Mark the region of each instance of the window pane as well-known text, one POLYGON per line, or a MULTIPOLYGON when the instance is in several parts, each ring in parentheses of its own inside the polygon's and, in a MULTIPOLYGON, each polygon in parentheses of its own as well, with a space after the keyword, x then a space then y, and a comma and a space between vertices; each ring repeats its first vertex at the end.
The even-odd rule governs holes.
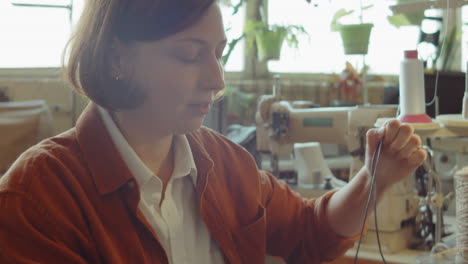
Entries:
MULTIPOLYGON (((61 65, 61 55, 68 38, 70 32, 69 19, 69 13, 67 9, 57 8, 21 7, 11 5, 10 1, 0 1, 0 35, 0 68, 42 67, 57 67, 61 65)), ((67 4, 68 1, 61 1, 67 4)))
MULTIPOLYGON (((45 67, 60 67, 62 53, 70 34, 69 13, 68 9, 58 8, 20 7, 14 6, 8 1, 0 1, 0 43, 0 68, 45 67)), ((228 39, 238 38, 242 33, 244 24, 245 10, 243 7, 234 17, 231 13, 233 8, 222 6, 225 27, 228 29, 227 34, 228 39)), ((225 68, 226 71, 242 71, 244 67, 244 41, 238 43, 233 51, 225 68)), ((73 8, 73 19, 75 23, 83 11, 84 0, 75 0, 73 8)), ((40 4, 53 4, 64 5, 70 2, 66 0, 42 0, 40 4)), ((15 0, 15 2, 22 3, 40 3, 37 1, 31 1, 15 0)))
MULTIPOLYGON (((243 31, 245 18, 245 9, 243 8, 238 11, 239 12, 232 16, 233 9, 224 5, 221 5, 221 8, 224 22, 224 26, 226 30, 226 35, 228 39, 228 42, 241 36, 243 31)), ((231 54, 225 66, 225 71, 238 72, 243 71, 244 67, 244 41, 237 42, 237 44, 231 54)), ((227 52, 228 47, 226 47, 225 52, 227 52)))
POLYGON ((463 6, 462 9, 462 38, 461 43, 462 61, 461 70, 465 72, 468 70, 467 66, 468 60, 468 6, 463 6))
MULTIPOLYGON (((364 6, 372 4, 372 7, 363 12, 363 21, 374 23, 370 41, 368 55, 344 55, 341 38, 338 32, 331 32, 330 25, 333 16, 338 9, 343 8, 347 9, 358 8, 360 1, 352 0, 317 1, 318 7, 309 4, 304 0, 292 1, 270 0, 269 11, 269 18, 271 23, 303 25, 310 34, 310 39, 301 36, 298 50, 284 45, 280 61, 268 62, 269 69, 274 72, 314 72, 318 73, 341 72, 344 68, 345 62, 349 61, 354 64, 362 65, 363 59, 369 67, 371 73, 394 74, 399 73, 399 65, 404 49, 416 49, 419 33, 419 26, 408 26, 398 29, 388 23, 387 16, 392 12, 387 8, 393 1, 369 0, 362 0, 364 6), (284 15, 285 10, 294 16, 284 15)), ((348 16, 344 22, 359 22, 358 14, 348 16)))

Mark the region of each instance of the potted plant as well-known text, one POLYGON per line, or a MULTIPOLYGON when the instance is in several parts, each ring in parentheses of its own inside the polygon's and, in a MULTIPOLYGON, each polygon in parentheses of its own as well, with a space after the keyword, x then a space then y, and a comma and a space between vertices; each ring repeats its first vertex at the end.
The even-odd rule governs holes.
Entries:
POLYGON ((296 25, 271 25, 262 21, 248 21, 244 31, 247 38, 247 43, 250 47, 255 41, 258 54, 258 59, 262 61, 271 60, 278 60, 280 57, 280 53, 284 42, 293 47, 297 47, 298 43, 298 36, 302 34, 307 34, 306 30, 302 26, 296 25))
MULTIPOLYGON (((343 42, 345 54, 367 54, 369 41, 371 33, 373 27, 373 23, 363 23, 363 12, 373 6, 369 5, 367 6, 361 6, 359 10, 351 10, 339 9, 332 18, 331 27, 331 31, 339 31, 343 42), (356 11, 359 11, 358 19, 354 18, 359 23, 344 24, 342 20, 354 15, 356 15, 356 11)), ((420 25, 422 20, 424 19, 424 11, 420 11, 420 12, 404 14, 398 14, 392 15, 387 18, 390 24, 391 24, 398 28, 402 26, 411 25, 420 25)), ((399 0, 396 2, 401 3, 414 1, 418 0, 399 0)))
MULTIPOLYGON (((392 15, 387 17, 387 18, 389 22, 390 23, 398 28, 402 26, 411 25, 421 25, 421 23, 424 18, 424 11, 417 11, 419 12, 409 13, 401 13, 392 15)), ((415 0, 398 0, 396 4, 401 4, 403 3, 417 1, 415 0)))
POLYGON ((359 23, 345 24, 340 21, 345 17, 354 14, 356 10, 351 10, 339 9, 335 14, 332 19, 331 26, 331 30, 340 32, 341 37, 343 42, 344 52, 349 55, 354 54, 367 54, 369 41, 371 32, 373 25, 372 23, 362 23, 362 11, 372 7, 371 5, 365 7, 361 7, 359 19, 360 21, 359 23))
MULTIPOLYGON (((298 36, 303 34, 308 35, 304 27, 297 25, 279 25, 267 23, 260 11, 260 15, 258 20, 250 20, 246 22, 243 32, 240 36, 229 41, 227 47, 225 55, 223 57, 223 63, 226 64, 231 54, 235 47, 241 40, 245 39, 249 48, 256 46, 257 50, 258 59, 263 61, 270 60, 277 60, 279 59, 282 46, 285 41, 292 47, 297 47, 298 43, 298 36)), ((240 8, 247 0, 240 0, 233 3, 228 0, 224 0, 224 3, 232 8, 232 16, 238 13, 240 8)), ((258 9, 259 7, 260 10, 265 3, 260 0, 258 9)))

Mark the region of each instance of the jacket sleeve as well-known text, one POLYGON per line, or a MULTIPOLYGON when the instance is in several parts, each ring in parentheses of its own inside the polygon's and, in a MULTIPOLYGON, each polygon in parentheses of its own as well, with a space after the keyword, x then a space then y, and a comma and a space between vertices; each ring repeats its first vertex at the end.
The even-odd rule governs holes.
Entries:
POLYGON ((349 248, 353 247, 355 241, 359 238, 359 234, 351 238, 347 238, 337 235, 328 224, 326 212, 327 205, 329 200, 335 191, 330 191, 321 197, 312 199, 304 199, 290 189, 286 183, 278 180, 268 172, 261 171, 262 198, 265 204, 267 219, 267 252, 269 255, 281 257, 289 263, 321 263, 325 261, 330 261, 343 255, 349 248))
POLYGON ((63 231, 64 226, 57 222, 45 209, 40 207, 34 200, 27 197, 27 194, 10 192, 2 192, 0 195, 0 263, 9 264, 28 264, 37 263, 60 264, 66 263, 75 264, 83 264, 87 263, 84 258, 80 256, 79 251, 78 243, 74 242, 75 238, 67 237, 63 231))

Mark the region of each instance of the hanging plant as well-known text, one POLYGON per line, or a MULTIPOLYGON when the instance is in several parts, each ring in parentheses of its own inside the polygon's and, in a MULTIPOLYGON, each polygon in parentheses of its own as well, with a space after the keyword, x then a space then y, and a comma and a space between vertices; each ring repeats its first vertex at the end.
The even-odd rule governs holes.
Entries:
POLYGON ((308 35, 307 31, 302 26, 296 25, 273 25, 260 21, 248 21, 244 29, 247 39, 247 44, 250 48, 255 42, 257 46, 258 56, 259 60, 265 61, 266 60, 278 60, 280 56, 280 52, 284 41, 291 47, 297 48, 299 43, 298 38, 299 35, 308 35))

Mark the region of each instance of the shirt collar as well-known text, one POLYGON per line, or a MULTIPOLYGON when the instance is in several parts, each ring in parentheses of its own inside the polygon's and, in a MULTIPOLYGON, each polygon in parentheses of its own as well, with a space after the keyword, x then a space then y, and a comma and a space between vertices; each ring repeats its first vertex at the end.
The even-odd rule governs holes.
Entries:
MULTIPOLYGON (((98 109, 104 124, 123 159, 134 176, 139 186, 144 186, 154 175, 152 171, 148 168, 138 156, 125 138, 107 110, 99 106, 98 109)), ((174 168, 171 179, 180 178, 189 175, 191 178, 194 185, 196 185, 197 179, 197 171, 189 143, 185 135, 174 135, 174 148, 175 161, 174 168)))
POLYGON ((193 156, 190 145, 185 135, 175 135, 174 148, 175 146, 175 165, 173 173, 173 178, 179 178, 188 175, 192 178, 192 183, 196 186, 198 174, 196 165, 193 156))
POLYGON ((125 163, 122 157, 111 138, 99 114, 96 104, 90 103, 84 110, 77 122, 75 130, 77 139, 81 152, 98 191, 102 195, 108 194, 117 190, 134 179, 128 167, 125 163))
MULTIPOLYGON (((98 191, 102 196, 118 190, 123 186, 135 179, 122 157, 117 148, 104 124, 103 119, 99 113, 98 107, 95 103, 91 102, 83 111, 77 121, 76 127, 73 130, 76 134, 77 141, 84 159, 98 191)), ((197 184, 197 192, 203 193, 207 185, 207 175, 213 168, 214 164, 206 148, 209 148, 212 137, 207 128, 203 128, 186 135, 191 151, 189 151, 194 159, 196 166, 196 173, 191 173, 192 177, 197 184)))

